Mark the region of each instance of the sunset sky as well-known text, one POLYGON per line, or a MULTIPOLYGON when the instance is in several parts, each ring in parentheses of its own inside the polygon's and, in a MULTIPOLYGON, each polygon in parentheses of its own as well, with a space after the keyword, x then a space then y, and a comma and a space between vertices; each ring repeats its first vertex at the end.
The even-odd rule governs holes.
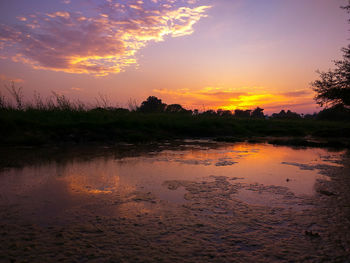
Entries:
POLYGON ((311 113, 319 110, 314 103, 310 83, 317 78, 316 69, 327 70, 332 67, 332 60, 341 58, 341 47, 347 46, 349 35, 348 14, 338 7, 347 4, 345 0, 114 0, 0 0, 0 92, 6 94, 5 85, 12 81, 23 88, 27 100, 31 100, 35 90, 45 98, 55 92, 66 95, 70 98, 92 103, 101 95, 109 98, 111 104, 125 107, 130 99, 141 102, 151 95, 159 97, 167 104, 179 103, 187 108, 203 110, 211 108, 234 109, 251 109, 257 106, 264 108, 266 114, 289 108, 300 113, 311 113))

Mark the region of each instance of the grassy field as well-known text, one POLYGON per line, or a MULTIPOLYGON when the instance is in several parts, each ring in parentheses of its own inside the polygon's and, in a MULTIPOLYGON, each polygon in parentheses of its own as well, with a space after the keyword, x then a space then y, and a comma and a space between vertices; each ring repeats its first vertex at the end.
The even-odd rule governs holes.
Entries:
MULTIPOLYGON (((345 146, 350 136, 350 122, 337 122, 299 119, 295 120, 287 120, 243 118, 201 115, 161 113, 151 113, 131 112, 119 110, 97 109, 92 110, 32 109, 21 110, 15 109, 1 109, 0 114, 0 145, 39 145, 72 143, 76 144, 97 143, 108 143, 127 142, 138 143, 180 138, 211 138, 223 141, 232 141, 257 137, 301 137, 310 136, 339 142, 346 141, 345 146)), ((303 142, 295 140, 294 145, 303 142)))

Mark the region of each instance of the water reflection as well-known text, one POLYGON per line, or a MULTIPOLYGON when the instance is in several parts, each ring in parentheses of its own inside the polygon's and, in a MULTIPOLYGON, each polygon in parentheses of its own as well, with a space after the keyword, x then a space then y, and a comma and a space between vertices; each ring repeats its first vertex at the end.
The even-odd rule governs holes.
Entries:
MULTIPOLYGON (((120 150, 114 148, 85 152, 74 151, 67 159, 61 158, 55 160, 55 155, 47 156, 48 161, 44 162, 42 158, 33 158, 21 168, 13 168, 2 170, 0 174, 1 204, 15 204, 25 207, 22 212, 31 215, 54 217, 63 212, 79 206, 85 209, 102 209, 96 198, 103 196, 112 196, 103 201, 118 203, 118 211, 126 214, 136 209, 150 212, 152 204, 142 204, 144 200, 160 200, 176 204, 186 202, 184 196, 187 192, 184 187, 180 187, 175 190, 164 187, 163 182, 178 180, 199 182, 200 181, 212 181, 214 176, 222 176, 241 184, 271 185, 285 187, 296 195, 313 195, 315 180, 326 177, 318 173, 318 165, 336 165, 341 156, 342 152, 330 152, 324 149, 295 149, 287 147, 277 147, 265 144, 252 144, 242 143, 236 144, 198 143, 194 144, 180 144, 175 147, 165 145, 155 146, 148 150, 139 151, 135 148, 127 150, 129 146, 120 150)), ((267 205, 279 197, 260 192, 261 187, 257 190, 248 187, 239 191, 236 197, 246 202, 261 205, 267 205)))

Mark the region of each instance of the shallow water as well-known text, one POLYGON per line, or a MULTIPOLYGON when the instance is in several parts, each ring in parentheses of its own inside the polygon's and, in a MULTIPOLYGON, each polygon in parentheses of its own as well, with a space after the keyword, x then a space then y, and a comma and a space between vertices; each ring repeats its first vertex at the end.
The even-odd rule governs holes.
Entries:
MULTIPOLYGON (((54 162, 28 165, 21 168, 6 169, 0 173, 0 183, 1 201, 17 204, 25 203, 35 209, 34 214, 38 214, 42 221, 46 216, 51 216, 83 201, 86 196, 110 195, 116 194, 126 196, 136 191, 149 192, 161 200, 180 204, 186 202, 183 195, 187 192, 184 187, 180 187, 175 190, 164 186, 164 182, 174 180, 201 181, 208 181, 213 180, 213 176, 224 176, 230 179, 235 179, 235 183, 269 185, 286 187, 296 195, 311 195, 315 193, 314 185, 317 179, 327 179, 327 176, 320 174, 316 166, 325 165, 337 166, 336 160, 340 158, 342 152, 330 152, 324 149, 301 149, 263 144, 249 144, 245 143, 233 144, 199 144, 181 145, 181 150, 169 150, 163 145, 164 150, 147 152, 136 157, 128 157, 109 155, 89 158, 82 160, 76 158, 63 162, 54 162)), ((263 193, 256 190, 244 188, 237 193, 237 198, 250 204, 270 205, 275 204, 279 196, 268 191, 263 193)))
MULTIPOLYGON (((216 143, 208 141, 185 141, 174 144, 162 144, 143 149, 130 145, 113 148, 79 149, 46 153, 35 152, 30 154, 16 153, 24 159, 20 167, 3 167, 0 171, 0 231, 1 251, 8 259, 67 260, 85 261, 91 259, 106 261, 125 258, 121 262, 152 261, 187 262, 230 262, 239 258, 242 262, 262 262, 300 260, 327 260, 328 254, 341 255, 350 249, 347 245, 334 248, 331 239, 335 233, 328 233, 330 215, 336 210, 344 223, 344 208, 340 196, 326 184, 332 180, 330 171, 344 168, 342 164, 344 152, 315 148, 295 148, 265 144, 231 143, 216 143), (334 202, 338 198, 341 202, 323 206, 323 200, 334 202), (66 255, 59 255, 61 250, 68 251, 66 255)), ((347 242, 350 238, 341 236, 340 240, 347 242)), ((341 225, 346 228, 350 227, 349 222, 341 225)), ((347 231, 335 230, 341 235, 347 231)), ((333 218, 334 227, 338 219, 333 218)))

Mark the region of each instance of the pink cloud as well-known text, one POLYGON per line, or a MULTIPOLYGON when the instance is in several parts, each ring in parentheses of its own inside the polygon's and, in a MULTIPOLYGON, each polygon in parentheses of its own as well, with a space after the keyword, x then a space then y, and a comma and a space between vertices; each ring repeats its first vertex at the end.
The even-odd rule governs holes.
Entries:
POLYGON ((85 15, 80 12, 71 12, 59 10, 53 13, 29 15, 24 19, 20 19, 22 23, 18 25, 0 25, 0 50, 15 61, 29 64, 34 68, 75 73, 86 73, 101 76, 120 72, 132 64, 137 64, 136 53, 150 42, 156 42, 163 41, 165 36, 177 37, 192 34, 194 24, 204 17, 209 6, 182 6, 183 1, 160 0, 156 1, 149 0, 145 1, 120 1, 106 0, 103 4, 95 7, 98 12, 93 15, 85 15))

